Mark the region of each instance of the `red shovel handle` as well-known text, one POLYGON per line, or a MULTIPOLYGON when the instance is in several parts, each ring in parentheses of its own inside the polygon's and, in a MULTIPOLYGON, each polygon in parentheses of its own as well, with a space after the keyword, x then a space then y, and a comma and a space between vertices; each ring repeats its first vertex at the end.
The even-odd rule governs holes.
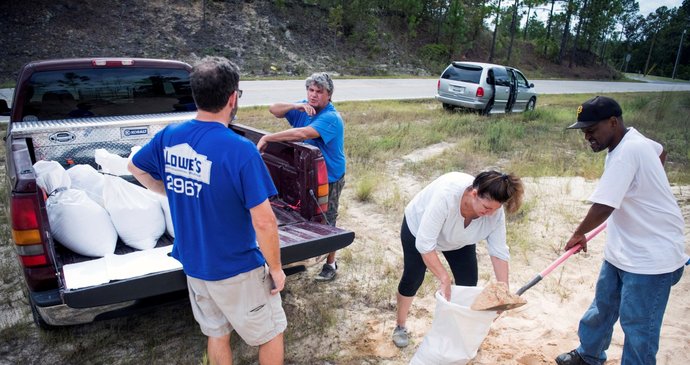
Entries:
MULTIPOLYGON (((581 245, 577 245, 572 247, 566 252, 540 273, 540 275, 542 278, 546 276, 558 266, 566 260, 573 254, 581 248, 581 245)), ((607 224, 605 222, 599 226, 589 233, 586 237, 586 241, 588 242, 606 228, 607 224)))

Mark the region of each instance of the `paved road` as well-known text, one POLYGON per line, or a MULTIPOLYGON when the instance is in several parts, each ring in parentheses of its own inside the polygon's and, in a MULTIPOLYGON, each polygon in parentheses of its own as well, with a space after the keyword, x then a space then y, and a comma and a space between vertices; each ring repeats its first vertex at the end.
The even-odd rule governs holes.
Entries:
MULTIPOLYGON (((392 99, 418 99, 433 98, 436 92, 437 79, 336 79, 333 101, 379 100, 392 99)), ((648 83, 634 82, 576 81, 550 80, 532 80, 538 93, 545 94, 609 93, 626 92, 685 91, 690 91, 690 83, 646 82, 648 83)), ((303 80, 266 80, 264 81, 240 81, 240 88, 244 91, 240 106, 268 105, 280 101, 295 101, 305 96, 305 86, 303 80)), ((0 89, 0 98, 4 99, 11 103, 12 95, 12 89, 0 89)))
MULTIPOLYGON (((335 81, 334 101, 372 100, 395 99, 418 99, 433 98, 436 92, 437 79, 344 79, 335 81)), ((622 92, 690 91, 690 83, 673 83, 651 82, 647 83, 633 82, 572 81, 552 80, 533 80, 537 92, 541 94, 613 93, 622 92)), ((246 106, 255 105, 267 105, 279 101, 294 101, 305 96, 305 86, 303 81, 299 80, 289 81, 240 81, 240 88, 244 91, 240 105, 246 106)))

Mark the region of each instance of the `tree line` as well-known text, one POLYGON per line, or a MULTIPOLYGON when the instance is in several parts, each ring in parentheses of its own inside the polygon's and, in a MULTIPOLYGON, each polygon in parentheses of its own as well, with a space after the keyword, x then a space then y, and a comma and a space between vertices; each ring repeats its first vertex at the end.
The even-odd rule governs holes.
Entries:
MULTIPOLYGON (((375 53, 380 45, 382 24, 396 30, 396 35, 383 40, 401 42, 415 50, 423 60, 442 66, 451 60, 464 59, 478 49, 488 48, 486 59, 472 59, 476 61, 512 63, 519 60, 520 48, 529 44, 551 62, 570 67, 587 66, 595 62, 622 71, 671 77, 674 69, 678 78, 690 79, 690 41, 681 41, 681 37, 690 35, 690 0, 684 0, 681 6, 676 8, 660 7, 650 14, 640 14, 638 1, 630 0, 310 0, 303 0, 300 5, 321 8, 326 15, 328 39, 334 48, 350 45, 366 48, 375 53)), ((274 0, 275 5, 283 8, 288 0, 274 0)))

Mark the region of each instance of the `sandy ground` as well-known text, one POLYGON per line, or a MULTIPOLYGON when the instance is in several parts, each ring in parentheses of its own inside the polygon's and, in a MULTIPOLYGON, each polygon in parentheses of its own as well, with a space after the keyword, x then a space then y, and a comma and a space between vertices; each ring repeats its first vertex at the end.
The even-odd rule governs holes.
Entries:
MULTIPOLYGON (((471 365, 512 364, 530 365, 553 364, 557 355, 578 346, 577 327, 579 319, 591 302, 602 258, 606 231, 590 241, 588 253, 574 255, 535 286, 522 295, 529 303, 520 308, 505 312, 495 320, 471 365)), ((372 362, 349 361, 336 363, 353 363, 408 364, 432 324, 435 302, 433 295, 436 285, 432 282, 428 291, 419 294, 413 305, 408 323, 411 334, 411 346, 400 351, 391 343, 390 336, 395 323, 395 307, 394 294, 402 262, 402 254, 399 241, 399 217, 377 211, 371 205, 353 201, 351 188, 344 197, 347 203, 338 225, 354 230, 358 237, 349 249, 354 251, 353 260, 382 254, 383 266, 394 268, 383 275, 395 277, 388 285, 392 290, 388 311, 375 311, 375 319, 370 311, 348 311, 350 318, 341 320, 340 326, 348 327, 358 323, 366 329, 356 341, 357 356, 346 349, 340 351, 338 358, 377 359, 372 362)), ((562 254, 562 247, 572 231, 590 206, 586 200, 596 186, 597 181, 587 181, 582 178, 548 178, 525 178, 526 190, 525 202, 530 205, 527 218, 511 226, 529 239, 527 247, 515 245, 511 248, 511 290, 517 290, 562 254)), ((659 365, 690 364, 690 354, 685 350, 690 342, 690 305, 687 301, 690 289, 690 274, 686 274, 672 290, 665 317, 657 359, 659 365)), ((387 173, 393 179, 387 190, 397 190, 406 202, 425 183, 399 172, 405 161, 418 161, 440 154, 448 145, 439 144, 392 162, 387 173)), ((615 328, 606 364, 620 364, 624 335, 618 323, 615 328)), ((690 229, 690 187, 673 186, 673 190, 683 210, 686 222, 686 242, 690 229)), ((478 247, 480 266, 480 285, 485 285, 493 276, 484 241, 478 247)), ((362 273, 345 273, 346 267, 340 272, 338 287, 348 280, 355 280, 362 273)), ((427 275, 426 284, 433 280, 427 275)))

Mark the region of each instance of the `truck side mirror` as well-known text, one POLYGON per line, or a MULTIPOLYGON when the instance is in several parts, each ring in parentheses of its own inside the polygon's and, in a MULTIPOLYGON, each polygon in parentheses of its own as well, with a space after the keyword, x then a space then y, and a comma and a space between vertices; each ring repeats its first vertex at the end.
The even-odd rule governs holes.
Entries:
POLYGON ((534 84, 532 83, 530 83, 529 86, 530 88, 534 88, 534 84))

